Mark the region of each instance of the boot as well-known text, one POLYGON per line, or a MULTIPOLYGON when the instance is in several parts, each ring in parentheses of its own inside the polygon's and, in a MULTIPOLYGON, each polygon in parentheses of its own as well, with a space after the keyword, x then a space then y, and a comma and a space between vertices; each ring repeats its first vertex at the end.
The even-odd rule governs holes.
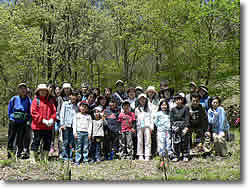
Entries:
POLYGON ((44 162, 47 163, 48 161, 48 159, 49 155, 48 157, 49 153, 48 151, 44 151, 43 153, 44 157, 44 162))
POLYGON ((30 160, 35 163, 38 162, 39 158, 38 152, 32 151, 30 153, 30 160))

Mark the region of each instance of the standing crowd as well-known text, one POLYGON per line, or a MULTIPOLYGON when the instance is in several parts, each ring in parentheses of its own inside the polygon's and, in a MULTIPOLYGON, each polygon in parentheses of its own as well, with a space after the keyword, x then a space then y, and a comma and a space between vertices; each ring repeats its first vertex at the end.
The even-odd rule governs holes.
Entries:
POLYGON ((112 88, 107 88, 101 93, 100 88, 89 88, 86 82, 82 84, 80 90, 72 89, 71 83, 64 83, 61 88, 53 84, 40 84, 35 91, 33 99, 30 90, 25 83, 18 84, 18 94, 10 99, 8 107, 9 124, 8 135, 8 158, 28 158, 35 162, 41 160, 48 161, 49 156, 56 152, 61 160, 72 161, 77 165, 84 163, 99 162, 104 160, 123 159, 134 160, 134 159, 150 161, 154 156, 168 156, 171 161, 176 162, 180 160, 187 162, 192 158, 191 149, 211 155, 227 156, 227 142, 230 136, 229 126, 224 108, 221 105, 220 97, 210 97, 206 86, 202 85, 198 86, 193 82, 189 83, 189 91, 186 95, 182 92, 175 93, 173 88, 169 87, 168 81, 161 81, 159 93, 153 85, 145 89, 140 86, 125 89, 123 80, 118 80, 115 84, 115 92, 112 92, 112 88))

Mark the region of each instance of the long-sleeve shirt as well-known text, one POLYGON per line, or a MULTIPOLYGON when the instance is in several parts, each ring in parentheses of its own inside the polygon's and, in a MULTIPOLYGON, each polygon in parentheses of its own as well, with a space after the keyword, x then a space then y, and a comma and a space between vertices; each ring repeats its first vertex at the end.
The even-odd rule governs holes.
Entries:
POLYGON ((31 112, 30 109, 32 102, 32 100, 28 97, 23 98, 19 96, 13 96, 10 100, 8 106, 8 115, 9 119, 16 122, 17 123, 24 123, 24 121, 22 120, 15 120, 14 116, 14 112, 23 112, 27 114, 27 120, 29 120, 31 116, 31 112))
POLYGON ((154 117, 154 124, 156 125, 157 129, 158 132, 162 132, 169 131, 171 130, 170 115, 165 113, 166 112, 160 111, 156 113, 154 117))
POLYGON ((105 120, 99 119, 101 120, 93 120, 92 126, 89 127, 89 135, 95 137, 103 137, 104 135, 104 126, 108 125, 107 124, 107 121, 105 120))
POLYGON ((131 131, 134 126, 134 123, 136 119, 135 118, 135 114, 133 112, 129 112, 127 113, 121 112, 119 115, 118 120, 121 124, 121 132, 126 132, 131 131))
POLYGON ((219 106, 216 110, 216 111, 212 109, 210 108, 208 111, 208 121, 211 126, 210 126, 214 134, 215 133, 219 134, 219 133, 229 129, 230 127, 226 117, 226 111, 225 113, 224 108, 219 106), (216 112, 219 114, 217 116, 215 113, 216 112))
POLYGON ((170 120, 172 125, 174 125, 175 122, 179 122, 183 123, 184 128, 187 127, 188 129, 189 125, 189 119, 190 117, 189 112, 189 108, 187 106, 183 106, 181 107, 177 106, 173 108, 172 109, 170 113, 170 120))
POLYGON ((77 132, 88 132, 90 134, 89 130, 91 130, 88 128, 92 126, 92 120, 91 116, 87 114, 83 114, 79 112, 80 113, 78 113, 74 116, 73 123, 73 134, 75 134, 77 132))
POLYGON ((138 107, 135 109, 136 121, 136 125, 137 129, 140 128, 149 128, 153 130, 154 129, 154 125, 153 118, 154 117, 152 113, 149 109, 149 107, 147 111, 148 112, 145 112, 143 107, 138 107))
POLYGON ((63 102, 60 113, 60 122, 62 126, 71 127, 72 127, 73 121, 73 119, 76 114, 79 110, 77 104, 72 104, 71 101, 67 101, 63 102))

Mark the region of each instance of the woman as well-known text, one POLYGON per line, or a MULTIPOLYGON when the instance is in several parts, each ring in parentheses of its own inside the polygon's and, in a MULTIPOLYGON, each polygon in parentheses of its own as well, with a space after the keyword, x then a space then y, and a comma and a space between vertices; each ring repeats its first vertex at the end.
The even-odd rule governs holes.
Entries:
POLYGON ((229 135, 229 130, 230 126, 229 125, 226 117, 226 113, 223 107, 219 106, 221 105, 221 99, 218 97, 213 97, 211 100, 210 108, 208 111, 208 115, 209 129, 211 133, 212 131, 212 135, 214 142, 214 147, 216 154, 216 155, 225 156, 227 152, 227 147, 225 137, 229 135))
POLYGON ((42 139, 44 144, 43 147, 43 151, 41 154, 41 160, 43 160, 43 156, 46 163, 48 160, 48 155, 50 148, 52 136, 52 132, 55 120, 56 120, 56 108, 54 103, 50 100, 49 99, 49 90, 46 85, 47 84, 40 84, 36 90, 35 93, 36 95, 32 103, 31 108, 32 124, 32 128, 34 135, 33 142, 31 146, 31 158, 35 163, 38 159, 38 151, 40 144, 40 143, 42 139))

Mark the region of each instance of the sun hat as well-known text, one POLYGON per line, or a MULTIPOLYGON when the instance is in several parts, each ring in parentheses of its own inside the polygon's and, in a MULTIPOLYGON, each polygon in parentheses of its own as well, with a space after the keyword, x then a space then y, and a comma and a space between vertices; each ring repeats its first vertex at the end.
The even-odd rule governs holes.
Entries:
POLYGON ((191 81, 189 85, 192 86, 197 87, 196 83, 192 81, 192 83, 191 81))
POLYGON ((39 84, 36 90, 35 91, 36 96, 40 90, 47 90, 45 91, 49 92, 49 89, 48 89, 46 84, 39 84))
POLYGON ((208 93, 208 88, 204 85, 203 84, 199 86, 199 89, 201 89, 207 93, 208 93))
POLYGON ((143 93, 138 96, 138 100, 142 97, 144 97, 146 100, 147 98, 146 94, 143 93))
POLYGON ((89 87, 87 83, 82 83, 81 86, 81 88, 88 88, 89 87))
POLYGON ((117 80, 115 84, 116 86, 120 85, 124 85, 124 82, 121 80, 117 80))
POLYGON ((140 86, 138 86, 134 89, 137 90, 141 90, 143 93, 143 88, 140 86))
POLYGON ((98 106, 94 108, 94 111, 98 110, 100 112, 104 109, 100 106, 98 106))
POLYGON ((62 87, 62 89, 67 88, 71 88, 71 84, 69 83, 64 83, 62 87))
POLYGON ((27 89, 27 87, 26 83, 20 83, 19 85, 18 83, 18 88, 22 87, 26 87, 27 89))
POLYGON ((152 91, 156 93, 157 95, 157 92, 154 86, 149 86, 146 91, 145 93, 149 93, 147 92, 152 91))
POLYGON ((89 107, 89 105, 87 101, 85 100, 81 101, 79 104, 79 106, 84 105, 87 105, 85 106, 89 107))

